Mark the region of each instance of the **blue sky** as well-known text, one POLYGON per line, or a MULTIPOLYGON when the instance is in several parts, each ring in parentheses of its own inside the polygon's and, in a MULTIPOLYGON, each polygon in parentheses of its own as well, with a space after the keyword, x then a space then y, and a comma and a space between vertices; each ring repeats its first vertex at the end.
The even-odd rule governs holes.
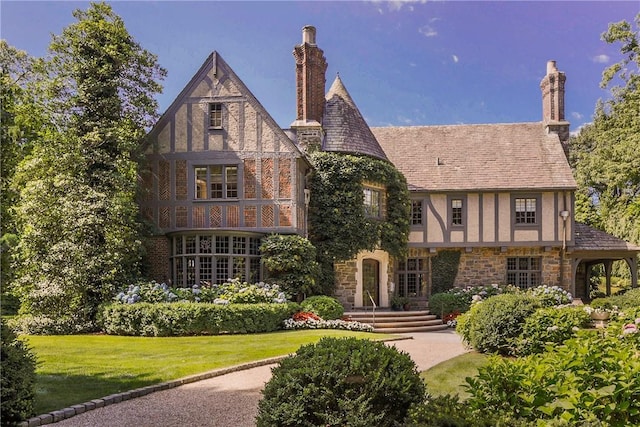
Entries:
MULTIPOLYGON (((164 112, 213 50, 217 50, 282 127, 287 127, 295 118, 295 67, 291 49, 302 40, 302 26, 313 25, 317 28, 317 42, 327 58, 327 90, 338 72, 352 97, 371 126, 525 122, 541 120, 541 97, 539 82, 545 73, 547 60, 553 59, 567 76, 565 115, 574 131, 591 119, 597 100, 608 96, 599 86, 602 70, 620 59, 619 46, 606 44, 599 39, 611 22, 632 21, 640 9, 639 2, 555 1, 522 2, 518 1, 397 1, 237 2, 117 1, 110 3, 117 14, 122 17, 130 33, 144 48, 158 55, 159 63, 168 70, 163 94, 159 96, 160 112, 164 112)), ((65 1, 38 2, 1 0, 0 5, 0 35, 10 44, 35 56, 44 56, 52 34, 59 34, 64 27, 74 22, 72 10, 88 7, 89 3, 65 1)))

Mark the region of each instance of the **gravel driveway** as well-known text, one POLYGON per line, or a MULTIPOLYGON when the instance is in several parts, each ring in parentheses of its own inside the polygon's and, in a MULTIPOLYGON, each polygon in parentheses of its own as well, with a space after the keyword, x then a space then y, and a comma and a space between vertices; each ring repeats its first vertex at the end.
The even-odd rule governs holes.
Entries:
MULTIPOLYGON (((270 377, 273 364, 238 371, 161 391, 86 412, 54 424, 64 427, 98 426, 103 427, 156 427, 191 426, 250 427, 254 426, 258 403, 261 397, 261 390, 270 377)), ((386 343, 409 353, 421 371, 468 351, 454 331, 441 331, 410 334, 401 334, 404 339, 386 343)))

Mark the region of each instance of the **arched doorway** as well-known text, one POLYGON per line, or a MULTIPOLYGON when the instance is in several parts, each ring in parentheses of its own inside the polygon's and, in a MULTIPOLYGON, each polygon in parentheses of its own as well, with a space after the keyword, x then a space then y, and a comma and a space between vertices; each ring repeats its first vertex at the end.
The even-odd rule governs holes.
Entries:
POLYGON ((363 291, 362 296, 363 298, 362 303, 363 307, 371 307, 375 304, 376 306, 380 305, 380 297, 379 293, 380 285, 379 266, 380 262, 374 259, 367 258, 362 260, 362 281, 363 291))

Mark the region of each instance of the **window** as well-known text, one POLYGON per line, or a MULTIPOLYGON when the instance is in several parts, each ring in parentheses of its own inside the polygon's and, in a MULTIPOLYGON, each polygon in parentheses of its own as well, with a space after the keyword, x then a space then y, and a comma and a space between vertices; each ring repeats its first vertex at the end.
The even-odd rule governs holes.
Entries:
POLYGON ((209 103, 209 128, 222 128, 222 104, 218 103, 209 103))
POLYGON ((399 262, 397 272, 398 273, 396 290, 397 294, 402 297, 427 297, 428 273, 428 258, 408 258, 407 260, 399 262))
POLYGON ((463 225, 463 201, 460 199, 451 199, 451 225, 463 225))
POLYGON ((523 289, 539 286, 541 283, 541 259, 538 257, 509 257, 507 260, 507 283, 517 286, 523 289))
POLYGON ((194 168, 195 184, 195 199, 209 199, 238 198, 238 166, 209 165, 211 166, 199 166, 194 168))
POLYGON ((364 188, 364 200, 365 214, 370 217, 374 217, 376 218, 380 217, 380 191, 368 188, 364 188))
POLYGON ((178 287, 191 286, 198 284, 204 285, 221 284, 233 278, 238 278, 243 281, 252 282, 260 281, 262 277, 259 248, 260 244, 260 237, 217 235, 205 234, 207 235, 174 236, 173 241, 172 266, 173 284, 178 287))
POLYGON ((423 219, 422 206, 423 206, 422 201, 412 201, 411 206, 411 224, 414 225, 420 225, 423 223, 423 219))
POLYGON ((515 224, 536 224, 536 206, 537 202, 536 198, 515 198, 515 224))

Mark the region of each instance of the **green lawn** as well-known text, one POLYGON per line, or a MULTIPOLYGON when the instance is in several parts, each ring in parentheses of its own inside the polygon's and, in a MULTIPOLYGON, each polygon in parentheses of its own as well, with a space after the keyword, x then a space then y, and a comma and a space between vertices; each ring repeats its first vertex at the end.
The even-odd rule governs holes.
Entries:
POLYGON ((421 373, 421 376, 425 382, 429 394, 436 396, 447 394, 456 394, 463 400, 469 396, 463 387, 466 383, 464 378, 474 376, 478 373, 478 369, 487 363, 489 356, 475 352, 471 352, 443 362, 421 373))
POLYGON ((252 361, 293 353, 302 345, 318 341, 322 336, 334 336, 339 337, 354 336, 371 339, 385 339, 391 335, 333 330, 303 330, 299 331, 284 331, 261 334, 206 336, 192 337, 128 337, 103 335, 31 336, 25 337, 38 359, 35 412, 41 414, 109 395, 216 369, 252 361))

